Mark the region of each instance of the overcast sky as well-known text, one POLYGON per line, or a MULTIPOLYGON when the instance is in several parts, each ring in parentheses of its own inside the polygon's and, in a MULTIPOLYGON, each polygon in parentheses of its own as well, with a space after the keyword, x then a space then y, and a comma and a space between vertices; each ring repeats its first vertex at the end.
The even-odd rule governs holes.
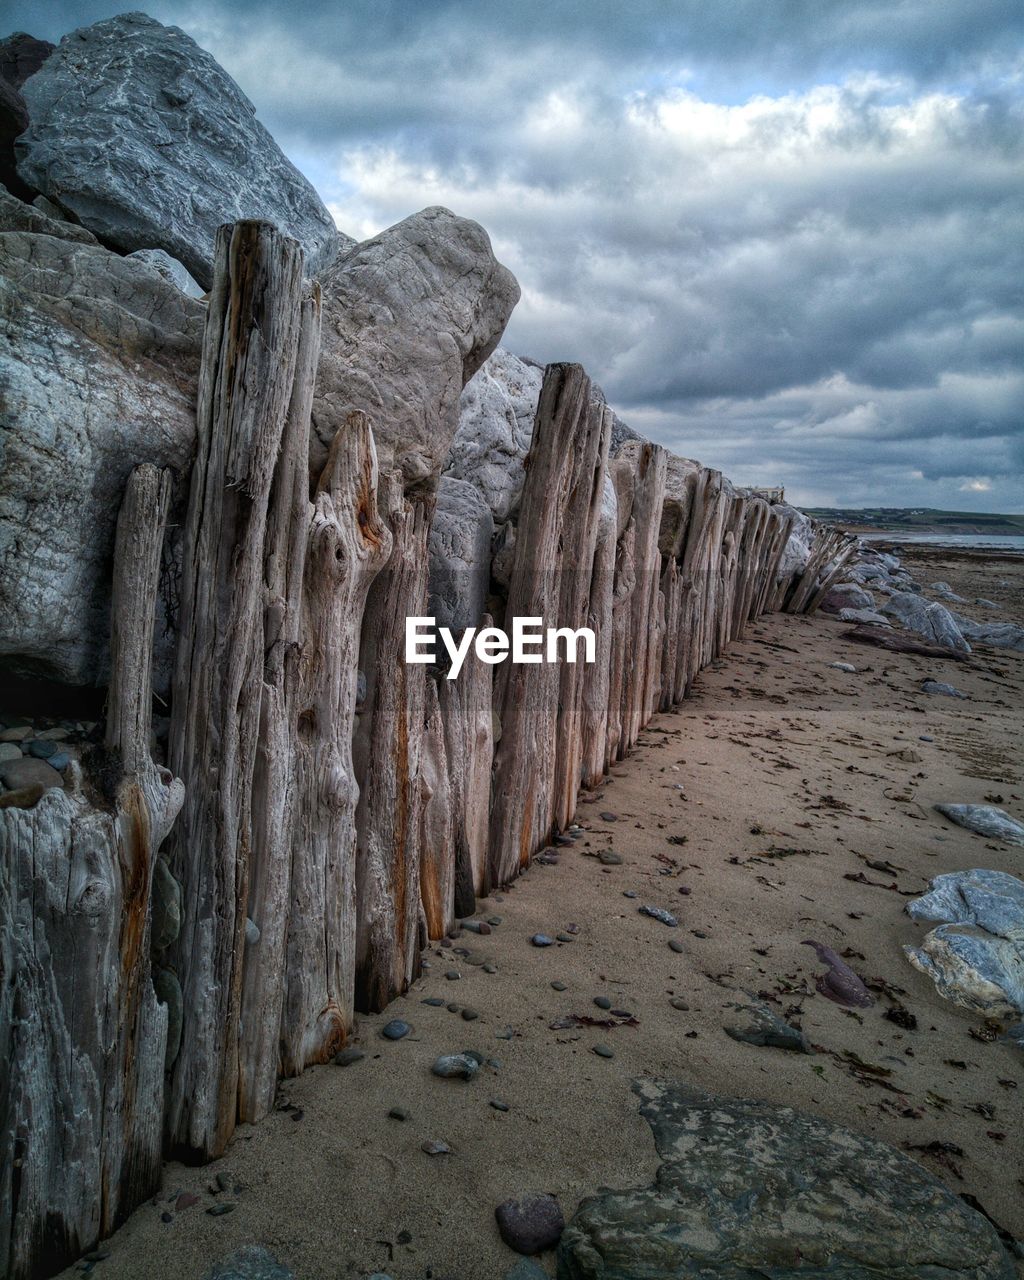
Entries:
MULTIPOLYGON (((441 204, 483 223, 524 290, 503 345, 538 360, 581 360, 630 425, 675 450, 721 468, 739 483, 785 483, 789 497, 808 505, 917 505, 979 510, 1024 511, 1024 106, 1024 7, 1019 0, 340 0, 300 5, 153 0, 146 11, 191 33, 237 79, 284 150, 317 186, 343 230, 361 239, 427 205, 441 204)), ((125 9, 124 4, 19 2, 5 6, 8 26, 50 38, 125 9)))

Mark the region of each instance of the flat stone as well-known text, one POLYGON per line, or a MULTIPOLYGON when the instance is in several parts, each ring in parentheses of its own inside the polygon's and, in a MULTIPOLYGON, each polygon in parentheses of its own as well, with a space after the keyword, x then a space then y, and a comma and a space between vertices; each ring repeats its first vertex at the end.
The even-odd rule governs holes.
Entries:
POLYGON ((365 1051, 355 1046, 351 1046, 342 1050, 333 1057, 334 1064, 341 1067, 347 1067, 361 1060, 366 1056, 365 1051))
POLYGON ((596 1007, 602 1010, 608 1010, 612 1008, 612 1000, 606 996, 598 996, 594 998, 593 1002, 596 1007))
POLYGON ((471 1080, 478 1072, 480 1064, 472 1057, 465 1053, 441 1056, 436 1059, 431 1068, 432 1074, 441 1078, 460 1078, 467 1081, 471 1080))
POLYGON ((750 1004, 736 1006, 723 1025, 726 1032, 732 1039, 759 1047, 772 1047, 803 1053, 813 1052, 803 1032, 791 1026, 764 1004, 758 1001, 750 1004))
POLYGON ((593 1046, 593 1051, 596 1055, 606 1059, 614 1058, 614 1052, 610 1047, 602 1043, 600 1043, 593 1046))
POLYGON ((0 764, 0 780, 8 789, 17 790, 38 785, 46 789, 63 786, 63 780, 60 773, 43 760, 25 757, 15 760, 11 760, 0 764))
POLYGON ((684 953, 685 947, 678 939, 670 939, 668 943, 669 949, 676 953, 680 954, 684 953))
POLYGON ((562 943, 571 943, 575 940, 573 935, 566 932, 561 932, 556 935, 556 941, 562 943))
POLYGON ((467 1021, 473 1021, 478 1019, 480 1015, 478 1011, 470 1007, 462 1008, 461 1017, 467 1021))
POLYGON ((610 850, 604 850, 598 853, 598 860, 603 865, 608 866, 623 865, 623 859, 620 855, 610 850))
POLYGON ((426 997, 421 1002, 422 1004, 433 1007, 444 1007, 445 1001, 439 997, 426 997))
POLYGON ((381 1030, 381 1035, 389 1040, 396 1041, 401 1039, 410 1034, 413 1029, 411 1025, 400 1019, 393 1019, 386 1024, 381 1030))
POLYGON ((206 1275, 204 1280, 294 1280, 294 1273, 265 1248, 258 1245, 248 1245, 227 1257, 213 1267, 206 1275))
POLYGON ((670 1000, 671 1007, 680 1011, 689 1011, 690 1007, 688 1003, 681 998, 675 997, 670 1000))
POLYGON ((511 1248, 524 1255, 533 1255, 554 1247, 560 1239, 565 1226, 564 1216, 556 1197, 547 1193, 532 1193, 508 1200, 496 1207, 495 1216, 502 1239, 511 1248))
POLYGON ((55 742, 36 738, 25 743, 24 748, 28 755, 37 759, 46 760, 58 753, 59 748, 55 742))
POLYGON ((950 684, 928 679, 921 684, 922 691, 927 694, 945 696, 963 700, 969 700, 969 696, 950 684))
POLYGON ((559 1273, 568 1276, 602 1276, 609 1280, 732 1280, 755 1275, 791 1280, 814 1276, 853 1280, 869 1276, 886 1280, 1014 1280, 1014 1268, 992 1225, 914 1160, 890 1146, 811 1115, 771 1103, 721 1097, 672 1082, 644 1080, 634 1086, 643 1101, 640 1112, 651 1124, 661 1165, 653 1184, 625 1191, 604 1191, 583 1201, 562 1236, 558 1252, 559 1273))
POLYGON ((549 1280, 548 1273, 537 1263, 532 1258, 522 1257, 505 1275, 504 1280, 549 1280))
POLYGON ((498 1099, 491 1099, 489 1105, 498 1112, 506 1113, 510 1110, 510 1106, 508 1103, 498 1099))
POLYGON ((70 755, 65 751, 60 751, 49 758, 48 762, 53 769, 62 772, 69 766, 71 759, 70 755))
POLYGON ((547 935, 539 933, 532 936, 531 941, 532 945, 536 947, 548 947, 554 945, 554 940, 547 935))
POLYGON ((461 973, 456 970, 449 970, 444 974, 447 981, 456 981, 461 979, 461 973))
POLYGON ((427 1154, 433 1156, 451 1154, 452 1150, 450 1146, 441 1140, 432 1139, 421 1142, 421 1150, 427 1154))
POLYGON ((563 992, 568 989, 567 984, 559 980, 555 980, 550 983, 552 989, 558 992, 563 992))

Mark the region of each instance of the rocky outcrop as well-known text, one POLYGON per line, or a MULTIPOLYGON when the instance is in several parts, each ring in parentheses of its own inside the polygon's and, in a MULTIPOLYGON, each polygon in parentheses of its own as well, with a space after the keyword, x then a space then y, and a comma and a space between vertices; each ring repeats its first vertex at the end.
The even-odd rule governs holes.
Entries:
POLYGON ((184 476, 191 462, 195 433, 195 396, 204 308, 144 265, 98 247, 47 233, 64 228, 9 197, 3 209, 14 208, 16 221, 33 229, 0 232, 0 379, 6 404, 3 456, 4 483, 0 495, 0 654, 8 668, 78 684, 102 680, 106 665, 111 556, 116 518, 128 473, 140 462, 151 462, 184 476))
POLYGON ((992 1225, 909 1157, 887 1145, 813 1116, 765 1102, 717 1097, 686 1086, 644 1080, 636 1086, 662 1162, 653 1185, 632 1190, 604 1192, 584 1200, 564 1232, 558 1252, 560 1278, 570 1280, 727 1280, 770 1275, 775 1280, 826 1275, 837 1280, 859 1280, 868 1275, 886 1280, 1013 1280, 1015 1270, 992 1225))
POLYGON ((952 614, 940 603, 927 601, 915 594, 907 592, 894 592, 882 607, 882 614, 894 619, 907 629, 938 645, 958 652, 971 653, 971 647, 964 637, 952 614))
POLYGON ((364 412, 372 422, 381 469, 400 471, 405 488, 435 485, 458 426, 460 398, 465 385, 494 350, 520 293, 514 277, 494 257, 484 228, 443 208, 428 208, 363 243, 347 249, 322 277, 324 304, 323 345, 314 398, 312 467, 322 466, 330 440, 352 410, 364 412))
POLYGON ((21 199, 30 200, 37 192, 17 174, 14 146, 16 140, 28 126, 29 120, 28 108, 20 91, 27 78, 38 70, 55 47, 48 42, 37 40, 24 33, 15 33, 0 43, 0 182, 10 192, 21 199))
POLYGON ((205 289, 210 286, 215 233, 220 224, 241 219, 267 219, 302 244, 311 273, 331 259, 339 242, 333 219, 309 183, 290 163, 258 120, 252 103, 214 59, 178 28, 165 26, 141 13, 127 13, 70 33, 23 88, 30 121, 16 146, 18 172, 22 180, 68 211, 106 243, 123 251, 160 247, 179 260, 205 289))

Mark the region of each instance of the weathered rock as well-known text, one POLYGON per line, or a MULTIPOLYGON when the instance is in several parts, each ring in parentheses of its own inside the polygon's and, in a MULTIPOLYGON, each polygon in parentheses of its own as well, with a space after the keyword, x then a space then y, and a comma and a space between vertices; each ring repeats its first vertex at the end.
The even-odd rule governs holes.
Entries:
POLYGON ((652 1126, 661 1164, 654 1185, 627 1191, 607 1191, 584 1200, 564 1232, 558 1253, 560 1278, 574 1280, 746 1280, 758 1275, 780 1280, 817 1276, 838 1280, 938 1280, 1013 1280, 1014 1268, 991 1224, 909 1157, 887 1145, 813 1116, 765 1102, 720 1098, 686 1086, 644 1080, 635 1086, 644 1101, 640 1111, 652 1126))
POLYGON ((969 696, 948 683, 928 679, 922 682, 922 692, 931 695, 944 696, 967 700, 969 696))
POLYGON ((835 1002, 848 1007, 868 1007, 874 1002, 872 997, 857 974, 829 947, 812 940, 805 940, 803 944, 812 947, 821 962, 828 966, 827 972, 817 978, 816 983, 819 992, 835 1002))
POLYGON ((31 122, 16 144, 18 171, 23 180, 72 213, 106 243, 125 251, 160 247, 182 263, 206 289, 211 285, 215 235, 218 225, 242 219, 268 219, 303 246, 310 274, 329 263, 341 242, 331 216, 307 180, 290 163, 255 116, 254 106, 216 61, 179 28, 165 26, 141 13, 127 13, 70 33, 23 88, 31 122))
POLYGON ((14 143, 29 123, 28 109, 20 90, 27 78, 36 72, 56 46, 19 32, 0 42, 0 182, 14 195, 24 200, 32 199, 35 190, 16 174, 14 143))
POLYGON ((206 1273, 205 1280, 294 1280, 294 1273, 278 1261, 275 1256, 262 1246, 249 1244, 222 1260, 206 1273))
POLYGON ((443 1078, 458 1078, 470 1081, 477 1073, 479 1069, 479 1063, 472 1057, 467 1054, 454 1054, 439 1056, 433 1064, 431 1070, 434 1075, 443 1078))
POLYGON ((840 613, 844 609, 859 610, 873 610, 875 605, 874 598, 871 593, 855 582, 845 582, 831 587, 821 601, 820 609, 829 613, 840 613))
POLYGON ((812 1053, 811 1048, 804 1033, 786 1022, 761 1001, 735 1006, 734 1012, 728 1015, 722 1027, 732 1039, 757 1046, 777 1048, 804 1053, 812 1053))
POLYGON ((484 229, 441 208, 429 208, 345 252, 322 277, 324 307, 321 357, 314 401, 312 466, 322 466, 327 447, 351 410, 363 410, 372 424, 381 470, 400 469, 407 488, 437 478, 458 425, 460 397, 464 386, 495 348, 520 291, 512 275, 494 257, 484 229))
POLYGON ((950 584, 943 581, 931 583, 929 588, 936 594, 948 602, 955 603, 966 603, 965 598, 956 593, 953 589, 950 584))
POLYGON ((987 805, 959 804, 941 804, 935 806, 936 810, 955 823, 978 834, 1007 843, 1017 845, 1024 845, 1024 825, 999 808, 987 805))
POLYGON ((127 256, 148 266, 159 273, 162 278, 174 285, 189 297, 200 299, 204 297, 205 291, 193 278, 183 264, 162 249, 141 249, 127 256))
POLYGON ((889 626, 889 620, 883 615, 873 609, 863 608, 842 608, 837 615, 840 621, 857 624, 866 624, 882 626, 889 626))
POLYGON ((546 1193, 534 1193, 505 1201, 496 1208, 495 1215, 502 1239, 511 1248, 524 1255, 534 1255, 556 1246, 565 1227, 564 1217, 556 1196, 546 1193))
POLYGON ((16 89, 21 89, 27 79, 36 73, 54 50, 56 46, 48 41, 38 39, 24 32, 16 32, 0 42, 0 77, 16 89))
POLYGON ((38 785, 46 789, 53 787, 63 787, 63 782, 60 773, 45 761, 27 756, 23 757, 0 763, 0 779, 5 787, 15 790, 31 787, 38 785))
POLYGON ((0 231, 26 231, 84 244, 99 245, 96 237, 88 230, 51 213, 40 205, 41 197, 30 204, 0 187, 0 231))
POLYGON ((962 634, 973 644, 996 648, 1006 648, 1024 652, 1024 627, 1008 622, 975 622, 957 613, 952 613, 953 617, 962 634))
MULTIPOLYGON (((194 449, 196 388, 204 308, 141 264, 94 246, 25 231, 0 233, 0 373, 6 401, 2 490, 0 500, 0 652, 12 669, 74 683, 101 682, 106 667, 111 558, 116 518, 128 474, 137 464, 147 461, 185 475, 194 449)), ((156 685, 160 691, 167 652, 158 655, 156 685)), ((43 215, 24 214, 36 226, 43 215)), ((14 200, 0 203, 4 212, 16 205, 14 200)))
POLYGON ((972 649, 961 632, 954 617, 943 605, 936 602, 929 603, 917 595, 905 592, 895 592, 882 607, 883 614, 896 620, 906 628, 936 644, 960 652, 969 653, 972 649))
POLYGON ((529 448, 544 370, 538 365, 524 361, 499 346, 466 385, 460 401, 459 422, 444 468, 445 475, 470 482, 480 493, 498 524, 508 520, 516 511, 525 475, 524 461, 529 448))
POLYGON ((913 919, 948 923, 959 923, 976 925, 994 934, 1006 937, 1024 933, 1024 881, 1003 872, 978 868, 960 872, 945 873, 932 879, 927 893, 907 904, 906 911, 913 919))
MULTIPOLYGON (((434 617, 438 627, 448 627, 456 635, 467 627, 478 627, 485 612, 490 578, 490 552, 494 526, 491 512, 479 490, 470 483, 444 474, 438 486, 437 501, 429 538, 430 565, 429 584, 429 615, 434 617)), ((437 654, 442 664, 447 660, 443 651, 437 654)))

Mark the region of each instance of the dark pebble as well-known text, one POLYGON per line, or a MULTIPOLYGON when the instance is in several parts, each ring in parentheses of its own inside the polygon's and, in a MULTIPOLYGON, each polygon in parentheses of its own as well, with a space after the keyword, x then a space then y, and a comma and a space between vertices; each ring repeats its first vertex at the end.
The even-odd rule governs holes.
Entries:
POLYGON ((161 1213, 161 1221, 164 1223, 170 1223, 174 1221, 173 1215, 170 1213, 165 1211, 161 1213))
POLYGON ((389 1118, 401 1121, 407 1121, 410 1117, 410 1112, 404 1108, 395 1106, 391 1108, 388 1113, 389 1118))
POLYGON ((52 768, 62 772, 69 766, 71 757, 67 752, 59 752, 49 758, 48 762, 52 768))
POLYGON ((621 865, 624 859, 619 855, 610 850, 603 850, 598 855, 598 859, 603 865, 608 866, 621 865))
POLYGON ((461 973, 455 969, 446 971, 445 976, 447 980, 452 981, 461 980, 461 973))
POLYGON ((602 1043, 594 1046, 592 1051, 598 1056, 608 1059, 613 1058, 614 1056, 613 1050, 608 1046, 602 1043))
POLYGON ((565 992, 568 988, 566 983, 557 980, 550 983, 552 989, 559 992, 565 992))
POLYGON ((631 890, 629 891, 624 891, 623 896, 629 899, 635 899, 639 896, 637 892, 631 890))
POLYGON ((485 963, 482 967, 484 972, 490 974, 496 974, 498 970, 497 966, 492 963, 485 963))
POLYGON ((433 1007, 444 1007, 445 1001, 439 997, 428 997, 421 1001, 422 1004, 433 1007))
POLYGON ((495 927, 499 926, 502 922, 502 917, 498 916, 491 916, 487 918, 487 922, 490 926, 495 927))
POLYGON ((337 1053, 334 1058, 335 1065, 342 1067, 346 1067, 359 1061, 366 1056, 364 1051, 354 1046, 351 1046, 337 1053))
POLYGON ((565 1227, 563 1214, 556 1198, 548 1193, 532 1193, 500 1204, 494 1212, 503 1242, 518 1253, 531 1256, 552 1248, 559 1242, 565 1227))
POLYGON ((609 822, 613 822, 618 821, 617 814, 609 811, 602 811, 599 815, 602 821, 609 822))
POLYGON ((570 943, 574 941, 574 937, 570 934, 565 932, 561 932, 556 935, 556 941, 563 943, 570 943))
POLYGON ((464 1021, 473 1021, 479 1018, 479 1013, 475 1009, 467 1007, 463 1009, 461 1015, 464 1021))
POLYGON ((489 1105, 497 1111, 504 1113, 508 1112, 510 1108, 509 1104, 501 1100, 495 1099, 491 1099, 489 1105))
POLYGON ((710 935, 705 932, 700 930, 695 929, 690 932, 696 937, 702 939, 707 939, 710 935))
POLYGON ((547 947, 553 945, 554 940, 550 937, 544 934, 539 933, 532 936, 531 941, 535 947, 547 947))
POLYGON ((460 1012, 461 1007, 459 1004, 452 1002, 454 1003, 449 1003, 446 1007, 448 1011, 452 1013, 456 1013, 460 1012))
POLYGON ((405 1037, 413 1030, 412 1026, 403 1020, 399 1019, 393 1019, 384 1026, 381 1031, 382 1036, 391 1040, 399 1040, 405 1037))
POLYGON ((682 998, 672 998, 670 1002, 671 1007, 677 1010, 684 1011, 689 1011, 690 1007, 682 998))
POLYGON ((684 947, 682 943, 675 939, 671 939, 668 943, 669 948, 674 952, 680 954, 684 952, 684 947))
POLYGON ((215 1179, 219 1191, 223 1192, 229 1190, 231 1186, 231 1181, 226 1173, 222 1172, 218 1172, 215 1179))
POLYGON ((611 999, 606 996, 599 996, 594 998, 593 1004, 600 1009, 605 1010, 611 1009, 612 1003, 611 999))
POLYGON ((221 1216, 233 1212, 236 1206, 233 1202, 222 1202, 210 1207, 206 1211, 209 1216, 221 1216))

